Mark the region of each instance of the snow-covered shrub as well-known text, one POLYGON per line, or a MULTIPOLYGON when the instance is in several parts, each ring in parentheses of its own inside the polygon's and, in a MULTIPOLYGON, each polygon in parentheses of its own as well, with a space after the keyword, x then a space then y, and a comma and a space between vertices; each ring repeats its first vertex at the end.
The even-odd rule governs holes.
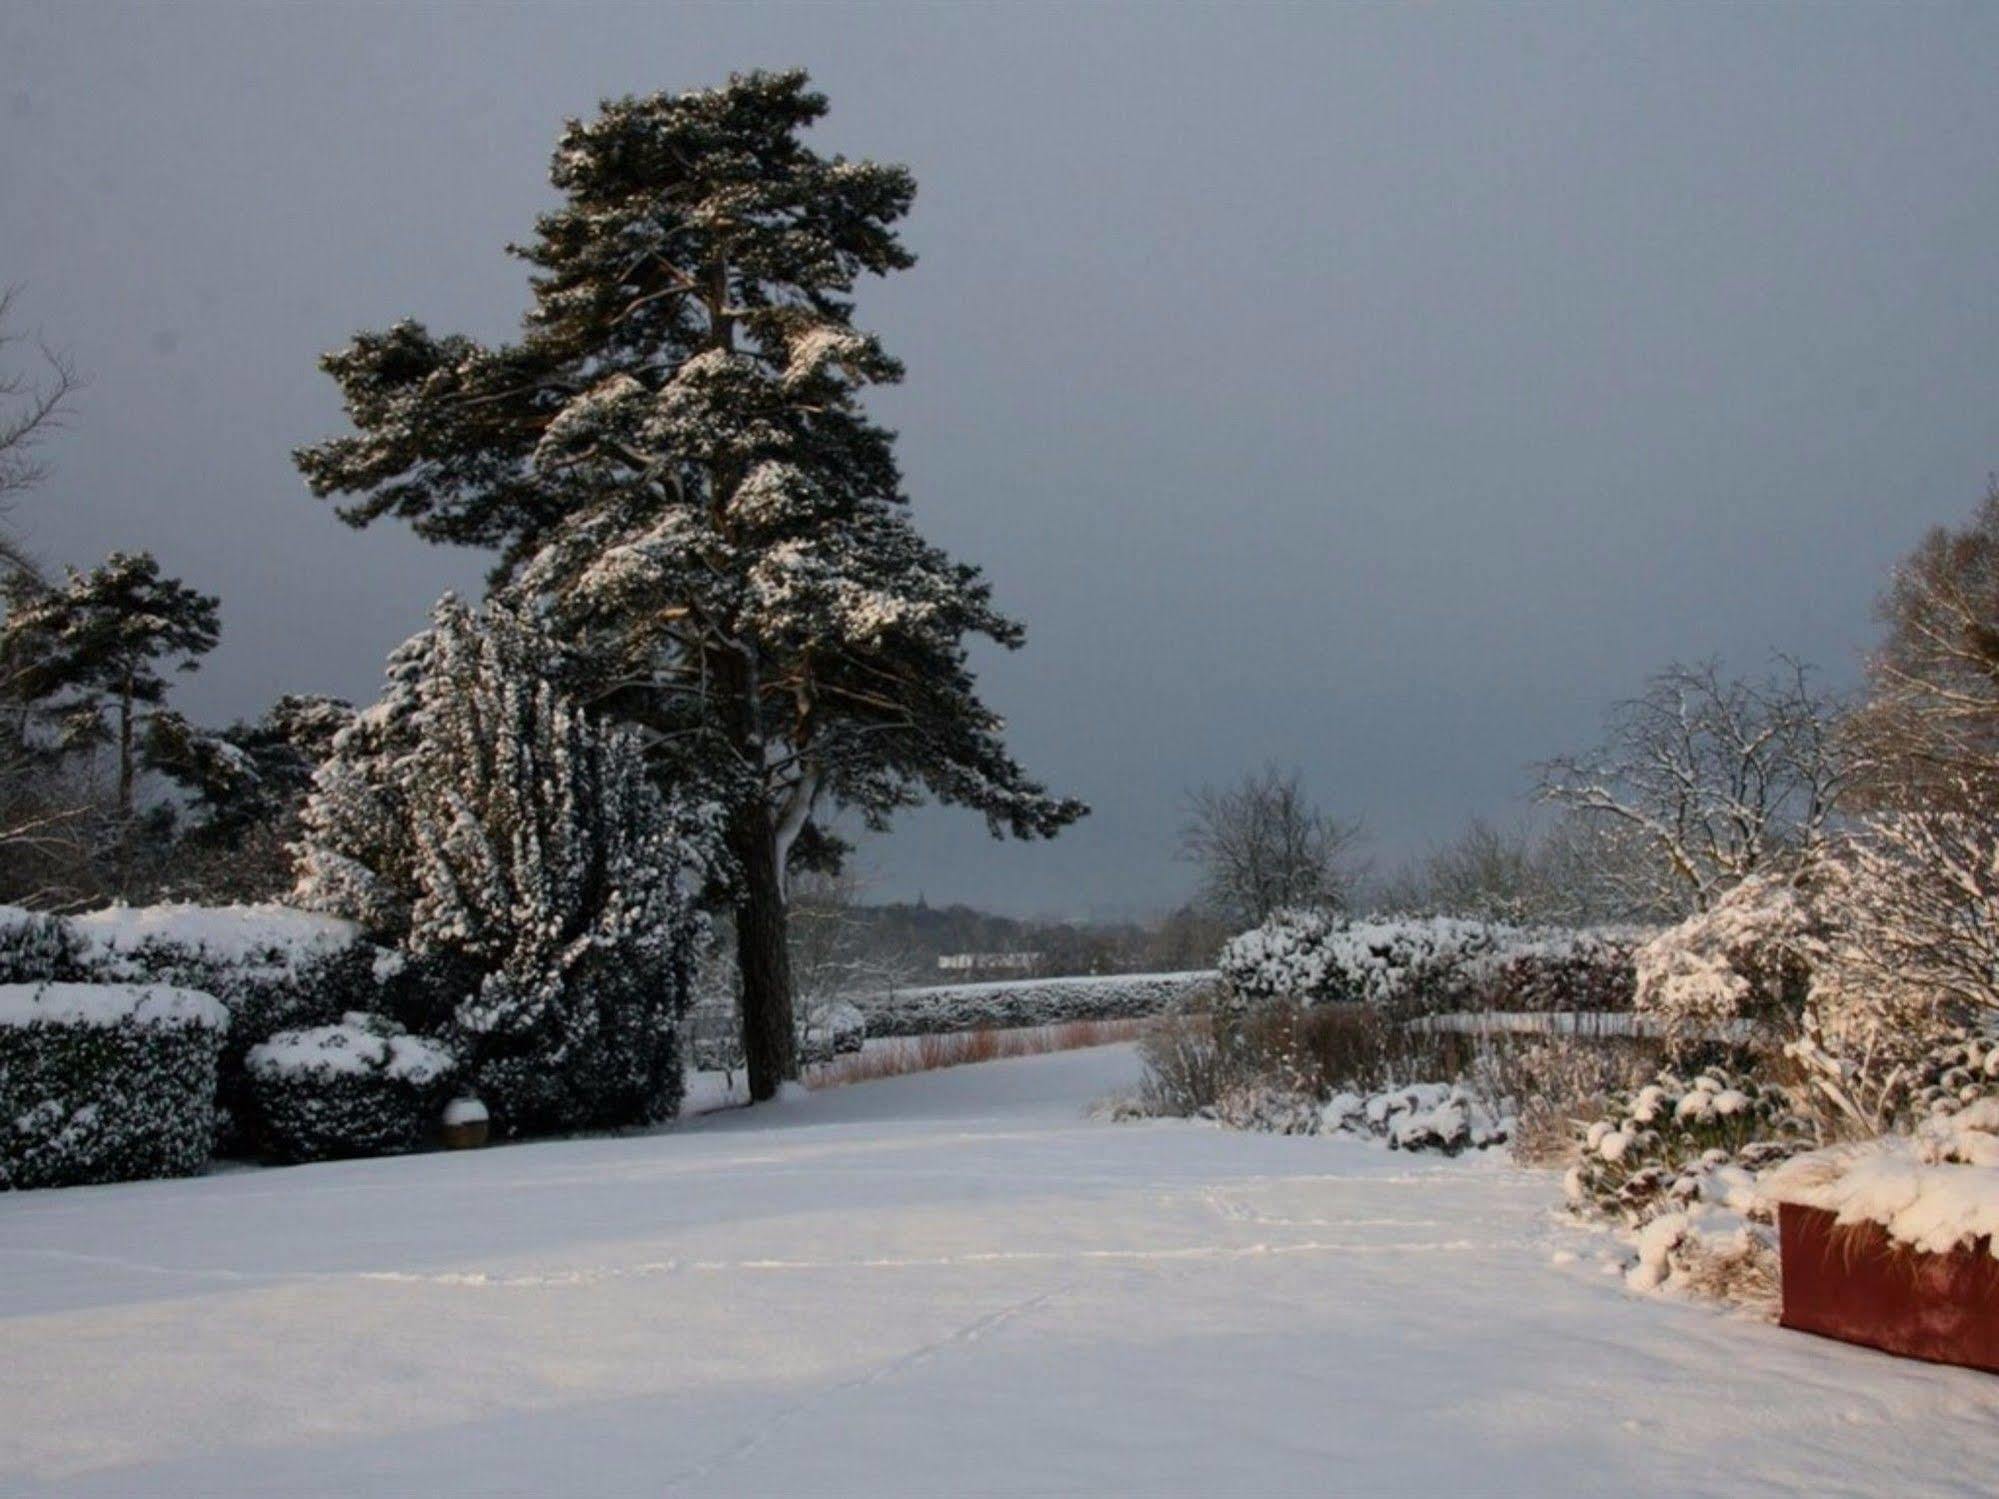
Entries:
POLYGON ((0 986, 0 1188, 59 1186, 197 1173, 208 1158, 214 1130, 217 1060, 227 1020, 223 1007, 208 995, 161 985, 56 984, 0 986))
POLYGON ((863 1012, 870 1035, 886 1036, 1049 1025, 1085 1020, 1139 1019, 1161 1014, 1191 1001, 1214 986, 1213 972, 1196 971, 1170 974, 1132 974, 1003 981, 900 990, 880 995, 855 994, 851 1000, 863 1012))
POLYGON ((1660 1023, 1673 1041, 1695 1041, 1751 1029, 1768 1039, 1792 1036, 1809 999, 1814 970, 1827 952, 1824 916, 1800 880, 1775 873, 1751 876, 1719 897, 1707 910, 1697 913, 1642 944, 1635 953, 1636 1002, 1639 1013, 1660 1023))
POLYGON ((1653 1038, 1636 1035, 1522 1037, 1479 1049, 1471 1077, 1478 1097, 1505 1100, 1516 1116, 1508 1139, 1514 1159, 1522 1164, 1565 1168, 1574 1164, 1581 1152, 1577 1121, 1598 1118, 1607 1099, 1633 1091, 1658 1073, 1664 1050, 1653 1038))
POLYGON ((1314 910, 1286 910, 1228 941, 1218 960, 1218 972, 1232 1001, 1245 1007, 1272 1000, 1290 1000, 1305 1004, 1362 1003, 1418 1010, 1450 1009, 1466 1004, 1478 978, 1480 961, 1498 953, 1509 930, 1489 923, 1442 917, 1399 920, 1349 919, 1314 910))
POLYGON ((1624 1279, 1635 1290, 1681 1294, 1721 1302, 1774 1319, 1779 1309, 1781 1290, 1780 1257, 1775 1230, 1754 1185, 1738 1180, 1733 1190, 1650 1219, 1630 1236, 1635 1258, 1624 1279))
POLYGON ((229 1011, 229 1034, 224 1056, 225 1074, 238 1065, 247 1048, 278 1030, 329 1020, 351 1009, 379 1009, 384 986, 397 975, 395 955, 366 940, 360 926, 327 915, 268 903, 215 907, 175 904, 135 907, 115 906, 70 917, 70 928, 81 948, 85 969, 96 982, 162 982, 211 994, 229 1011))
POLYGON ((1688 1081, 1666 1071, 1628 1096, 1611 1099, 1603 1115, 1579 1127, 1579 1159, 1565 1178, 1565 1195, 1577 1213, 1614 1219, 1634 1227, 1723 1189, 1740 1186, 1744 1174, 1764 1169, 1812 1144, 1811 1123, 1797 1114, 1784 1090, 1717 1071, 1706 1071, 1688 1081))
POLYGON ((428 1139, 453 1088, 457 1059, 439 1043, 410 1035, 388 1017, 353 1012, 335 1024, 280 1032, 249 1051, 246 1067, 255 1133, 265 1152, 278 1161, 293 1162, 395 1153, 419 1148, 428 1139))
POLYGON ((82 981, 87 977, 85 948, 68 923, 61 917, 10 906, 0 906, 0 985, 82 981))
POLYGON ((1627 928, 1534 929, 1500 928, 1497 950, 1476 964, 1472 999, 1477 1009, 1502 1012, 1602 1014, 1632 1010, 1636 987, 1634 952, 1649 934, 1627 928))
MULTIPOLYGON (((683 1027, 692 1064, 696 1070, 731 1073, 742 1070, 745 1064, 740 1017, 733 996, 709 997, 692 1008, 683 1027)), ((861 1051, 870 1029, 865 1014, 851 1002, 835 1001, 801 1009, 795 1018, 796 1046, 801 1064, 822 1065, 842 1055, 861 1051)))
POLYGON ((1128 1110, 1152 1116, 1207 1118, 1235 1128, 1282 1134, 1357 1133, 1384 1140, 1391 1148, 1456 1152, 1505 1142, 1511 1125, 1504 1108, 1478 1088, 1469 1041, 1457 1034, 1410 1028, 1367 1006, 1304 1006, 1273 1002, 1242 1015, 1195 1012, 1168 1017, 1139 1043, 1146 1077, 1128 1110), (1402 1084, 1396 1078, 1450 1075, 1459 1081, 1402 1084))
POLYGON ((506 1133, 652 1122, 676 1112, 683 1083, 679 1035, 701 921, 694 904, 707 873, 712 820, 705 810, 666 802, 651 782, 637 733, 596 719, 550 678, 560 651, 528 615, 494 604, 476 613, 449 596, 433 611, 432 626, 391 655, 386 697, 338 735, 306 809, 298 899, 310 908, 350 918, 400 948, 434 979, 451 1003, 419 1027, 446 1040, 464 1059, 469 1078, 506 1133))
POLYGON ((1635 930, 1539 928, 1451 917, 1350 919, 1319 911, 1284 911, 1226 943, 1217 966, 1231 998, 1243 1008, 1281 998, 1307 1004, 1363 1002, 1411 1013, 1435 1013, 1452 1009, 1605 1012, 1631 1009, 1635 984, 1632 953, 1643 935, 1635 930))
POLYGON ((845 1001, 831 1001, 808 1009, 800 1018, 798 1043, 801 1062, 818 1063, 832 1060, 835 1056, 856 1053, 863 1049, 868 1033, 867 1017, 856 1005, 845 1001))
POLYGON ((1320 1133, 1321 1121, 1319 1102, 1310 1094, 1275 1078, 1237 1077, 1223 1084, 1213 1104, 1199 1112, 1195 1117, 1210 1118, 1230 1128, 1256 1132, 1289 1135, 1308 1135, 1320 1133))
POLYGON ((1480 1097, 1461 1083, 1424 1083, 1380 1090, 1369 1094, 1345 1092, 1334 1095, 1320 1110, 1322 1131, 1371 1135, 1385 1140, 1390 1149, 1431 1150, 1452 1156, 1467 1148, 1483 1149, 1508 1142, 1513 1121, 1487 1098, 1480 1097))

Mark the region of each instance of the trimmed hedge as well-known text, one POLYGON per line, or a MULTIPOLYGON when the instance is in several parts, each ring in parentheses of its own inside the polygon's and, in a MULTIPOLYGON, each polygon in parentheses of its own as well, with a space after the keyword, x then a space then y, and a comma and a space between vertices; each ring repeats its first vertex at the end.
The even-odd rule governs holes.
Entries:
POLYGON ((246 1072, 253 1130, 264 1151, 274 1160, 287 1163, 407 1152, 427 1143, 452 1092, 458 1059, 438 1043, 410 1035, 388 1018, 359 1012, 346 1014, 338 1024, 281 1032, 248 1051, 246 1072))
POLYGON ((1074 1021, 1143 1018, 1166 1012, 1213 985, 1216 975, 1208 970, 1167 974, 1127 974, 994 982, 904 990, 871 997, 856 997, 871 1036, 900 1036, 1059 1024, 1074 1021))
POLYGON ((1455 918, 1351 919, 1318 910, 1281 911, 1225 944, 1218 965, 1229 995, 1240 1006, 1286 999, 1307 1005, 1365 1003, 1411 1015, 1473 1010, 1621 1012, 1632 1009, 1636 983, 1633 953, 1644 934, 1624 929, 1539 929, 1455 918))
POLYGON ((96 984, 163 984, 207 994, 221 1003, 228 1017, 219 1060, 217 1139, 226 1146, 242 1144, 239 1117, 247 1106, 243 1065, 248 1049, 277 1031, 333 1022, 346 1012, 421 1009, 423 979, 395 953, 366 940, 356 924, 271 904, 217 907, 165 904, 147 907, 116 906, 64 918, 0 907, 0 982, 72 981, 96 984))
POLYGON ((196 1174, 209 1156, 214 1131, 217 1064, 228 1018, 212 996, 164 985, 53 984, 0 986, 0 1189, 24 1189, 196 1174))

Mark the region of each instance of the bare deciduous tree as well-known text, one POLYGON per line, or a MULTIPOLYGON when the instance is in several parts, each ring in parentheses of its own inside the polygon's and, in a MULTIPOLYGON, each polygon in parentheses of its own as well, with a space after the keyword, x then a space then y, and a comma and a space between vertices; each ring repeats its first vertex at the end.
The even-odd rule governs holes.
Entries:
POLYGON ((19 497, 43 482, 48 470, 37 449, 60 426, 66 406, 80 385, 79 377, 66 357, 38 339, 34 340, 38 369, 10 368, 15 349, 27 336, 9 329, 18 291, 0 287, 0 580, 12 575, 40 576, 34 557, 7 519, 19 497))
POLYGON ((1215 911, 1247 926, 1259 923, 1275 911, 1291 907, 1338 907, 1346 902, 1356 874, 1351 857, 1361 835, 1360 825, 1335 818, 1313 804, 1303 789, 1299 772, 1268 765, 1228 787, 1204 787, 1189 796, 1188 818, 1182 834, 1182 855, 1201 867, 1204 899, 1215 911))
POLYGON ((1858 765, 1854 746, 1838 731, 1839 703, 1813 686, 1807 666, 1782 656, 1778 668, 1762 681, 1723 677, 1717 661, 1672 665, 1652 678, 1643 694, 1612 709, 1604 744, 1586 755, 1552 760, 1542 766, 1540 797, 1572 810, 1579 830, 1602 843, 1604 877, 1618 884, 1617 898, 1633 913, 1670 917, 1705 909, 1726 889, 1782 857, 1810 852, 1821 844, 1858 765))

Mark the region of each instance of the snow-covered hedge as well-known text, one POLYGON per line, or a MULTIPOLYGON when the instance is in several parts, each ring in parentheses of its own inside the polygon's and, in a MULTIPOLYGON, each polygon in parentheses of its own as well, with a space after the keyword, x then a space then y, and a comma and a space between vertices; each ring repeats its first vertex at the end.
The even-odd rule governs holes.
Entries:
POLYGON ((245 1062, 256 1136, 266 1152, 276 1160, 292 1162, 396 1153, 421 1147, 433 1131, 452 1088, 458 1060, 438 1043, 410 1035, 385 1016, 349 1012, 336 1024, 281 1032, 251 1049, 245 1062))
POLYGON ((1428 1013, 1484 1008, 1528 1011, 1602 1011, 1628 1009, 1632 1002, 1632 952, 1639 934, 1620 930, 1535 929, 1458 918, 1354 919, 1316 910, 1284 911, 1226 943, 1217 965, 1230 997, 1243 1006, 1284 999, 1306 1004, 1363 1003, 1428 1013))
POLYGON ((218 1054, 228 1019, 222 1006, 208 995, 162 985, 53 984, 0 986, 0 1189, 59 1186, 197 1173, 208 1157, 213 1136, 218 1054))
POLYGON ((811 1062, 829 1061, 839 1055, 857 1053, 863 1049, 868 1033, 867 1018, 856 1005, 845 1001, 836 1001, 808 1009, 800 1029, 801 1059, 811 1062))
POLYGON ((85 946, 66 921, 57 916, 33 912, 14 906, 0 906, 0 985, 80 981, 85 976, 85 946))
POLYGON ((145 907, 116 906, 67 917, 37 915, 13 908, 0 908, 0 981, 111 984, 164 984, 205 993, 221 1003, 227 1020, 218 1069, 223 1139, 235 1136, 235 1117, 246 1105, 243 1065, 248 1049, 280 1030, 330 1023, 349 1011, 419 1012, 426 1007, 420 992, 424 976, 396 954, 369 941, 353 922, 273 904, 210 906, 163 904, 145 907))
POLYGON ((330 1022, 351 1010, 375 1011, 395 1007, 384 987, 400 982, 401 966, 394 955, 368 941, 354 923, 273 904, 214 907, 167 903, 148 907, 112 907, 67 918, 87 975, 94 982, 158 982, 198 990, 219 999, 228 1014, 228 1026, 219 1066, 224 1141, 232 1140, 245 1103, 243 1063, 249 1048, 280 1030, 330 1022))
POLYGON ((1210 987, 1217 976, 1211 971, 1181 973, 1110 975, 994 982, 912 989, 856 999, 871 1035, 898 1036, 1058 1024, 1074 1021, 1143 1018, 1165 1012, 1210 987))
MULTIPOLYGON (((796 1043, 802 1065, 826 1064, 838 1056, 861 1051, 869 1034, 868 1019, 854 1003, 838 1000, 801 1008, 796 1018, 796 1043)), ((696 1070, 729 1072, 740 1071, 745 1064, 740 1019, 732 998, 698 1006, 690 1011, 686 1024, 689 1052, 696 1070)))

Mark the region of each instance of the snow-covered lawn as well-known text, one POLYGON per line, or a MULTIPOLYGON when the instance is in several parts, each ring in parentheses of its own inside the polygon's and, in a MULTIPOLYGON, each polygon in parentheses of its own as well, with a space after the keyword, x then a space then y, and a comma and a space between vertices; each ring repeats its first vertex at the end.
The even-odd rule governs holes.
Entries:
POLYGON ((1914 1364, 1631 1293, 1598 1270, 1588 1239, 1550 1219, 1556 1182, 1489 1156, 1443 1162, 1355 1141, 1234 1134, 1182 1123, 1106 1124, 1083 1118, 1085 1105, 1134 1076, 1131 1050, 1115 1047, 967 1067, 820 1093, 767 1110, 712 1115, 659 1134, 0 1197, 0 1492, 119 1495, 1185 1494, 1988 1493, 1999 1464, 1999 1379, 1914 1364))

